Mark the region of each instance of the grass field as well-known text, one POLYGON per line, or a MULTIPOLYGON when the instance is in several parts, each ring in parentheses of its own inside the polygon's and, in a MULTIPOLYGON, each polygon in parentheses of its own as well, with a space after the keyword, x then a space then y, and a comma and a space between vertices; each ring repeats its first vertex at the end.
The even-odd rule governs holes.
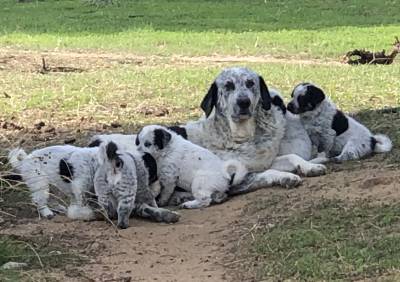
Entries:
MULTIPOLYGON (((0 99, 1 145, 3 150, 22 138, 34 138, 26 141, 26 146, 40 146, 43 142, 56 143, 66 136, 76 136, 92 128, 111 130, 111 123, 121 124, 123 130, 128 131, 148 123, 181 123, 201 116, 198 105, 213 79, 224 66, 245 65, 262 74, 268 84, 279 89, 287 101, 293 86, 302 81, 312 81, 320 85, 344 111, 363 112, 358 116, 375 131, 389 134, 395 144, 394 153, 379 160, 382 165, 396 165, 400 159, 399 111, 392 114, 382 114, 378 109, 400 106, 400 62, 398 58, 391 66, 364 66, 352 67, 338 63, 340 57, 350 49, 365 48, 373 50, 390 49, 395 36, 400 36, 400 1, 354 0, 310 1, 281 0, 249 1, 117 1, 112 5, 97 7, 80 0, 62 1, 33 1, 19 4, 14 0, 3 0, 0 6, 0 99), (43 74, 39 73, 42 55, 46 58, 49 65, 80 68, 81 72, 58 72, 43 74), (49 134, 42 139, 34 139, 44 132, 34 128, 34 124, 40 121, 54 128, 57 134, 49 134)), ((285 224, 279 225, 269 232, 259 232, 250 251, 263 258, 265 263, 258 269, 259 278, 283 277, 302 280, 311 279, 349 279, 354 276, 340 276, 349 271, 356 277, 373 277, 400 270, 400 261, 398 255, 398 205, 366 206, 359 203, 329 203, 302 212, 297 215, 288 214, 285 224), (315 222, 316 228, 308 229, 310 221, 315 222), (366 237, 360 240, 359 233, 366 237)), ((14 242, 8 238, 0 239, 0 265, 10 254, 14 242)), ((14 194, 6 192, 2 185, 0 210, 8 208, 14 194)))

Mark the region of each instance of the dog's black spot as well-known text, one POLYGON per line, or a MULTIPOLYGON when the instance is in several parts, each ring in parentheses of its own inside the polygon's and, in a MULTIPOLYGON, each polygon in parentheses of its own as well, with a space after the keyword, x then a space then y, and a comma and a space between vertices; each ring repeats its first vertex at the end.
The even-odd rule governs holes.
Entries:
POLYGON ((285 113, 286 115, 286 107, 283 101, 279 96, 275 96, 272 100, 272 104, 280 108, 284 115, 285 113))
POLYGON ((184 127, 176 126, 171 126, 167 128, 172 131, 173 131, 184 138, 185 139, 187 140, 188 138, 186 130, 184 127))
POLYGON ((157 164, 155 159, 148 153, 144 153, 144 156, 143 154, 142 158, 146 167, 148 171, 149 177, 149 184, 151 184, 157 180, 158 179, 157 174, 157 164))
POLYGON ((171 138, 172 137, 170 133, 162 129, 155 129, 154 132, 154 144, 161 150, 167 145, 171 138))
POLYGON ((64 159, 61 159, 59 165, 59 172, 60 176, 64 182, 69 183, 71 182, 74 174, 74 167, 64 159))
POLYGON ((325 95, 323 91, 319 88, 313 85, 308 85, 305 94, 301 95, 298 96, 299 112, 299 113, 303 113, 308 111, 312 111, 325 99, 325 95))
POLYGON ((341 134, 348 130, 349 126, 348 118, 339 110, 338 109, 336 113, 334 116, 332 123, 332 129, 336 131, 336 136, 342 135, 341 134))
POLYGON ((231 186, 232 185, 236 174, 234 172, 231 176, 230 183, 229 181, 229 186, 231 186))
POLYGON ((377 143, 378 143, 376 139, 372 136, 370 139, 370 143, 371 151, 374 151, 377 143))
POLYGON ((99 147, 102 142, 101 140, 97 139, 95 139, 95 140, 91 142, 88 146, 89 147, 99 147))
POLYGON ((113 160, 118 158, 118 154, 116 153, 118 149, 117 145, 113 142, 112 141, 108 143, 106 147, 106 152, 108 159, 113 160))
POLYGON ((232 81, 228 81, 225 85, 225 89, 228 91, 232 91, 235 90, 235 85, 232 81))

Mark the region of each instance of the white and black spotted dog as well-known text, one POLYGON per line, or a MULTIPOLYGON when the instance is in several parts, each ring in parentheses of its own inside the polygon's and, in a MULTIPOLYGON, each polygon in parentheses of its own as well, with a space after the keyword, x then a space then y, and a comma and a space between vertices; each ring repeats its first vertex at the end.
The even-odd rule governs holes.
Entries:
POLYGON ((59 189, 70 197, 71 202, 67 210, 67 216, 72 219, 91 220, 97 218, 90 204, 94 197, 99 199, 95 204, 100 204, 100 208, 105 208, 110 213, 116 212, 118 219, 118 227, 127 229, 129 218, 134 208, 137 213, 145 217, 152 217, 154 213, 149 215, 149 207, 145 205, 134 205, 138 202, 156 206, 153 195, 147 187, 138 187, 142 179, 138 179, 138 173, 141 178, 150 177, 145 173, 137 170, 138 165, 142 165, 139 157, 133 157, 130 153, 117 151, 117 146, 112 141, 95 148, 81 148, 67 145, 63 146, 53 146, 33 151, 29 155, 23 150, 18 148, 11 151, 9 155, 9 161, 13 167, 32 192, 32 202, 37 206, 41 215, 49 219, 55 216, 48 205, 50 185, 59 189))
POLYGON ((164 127, 156 125, 151 125, 143 128, 137 135, 136 143, 139 151, 151 154, 156 159, 159 172, 159 180, 162 188, 158 202, 161 206, 167 204, 176 187, 177 186, 193 194, 194 200, 184 202, 181 207, 188 208, 200 208, 209 206, 213 200, 213 194, 217 192, 223 194, 229 189, 230 185, 234 185, 240 183, 244 178, 248 171, 243 164, 236 160, 232 160, 222 161, 219 157, 208 150, 192 143, 174 132, 164 127))
POLYGON ((338 162, 359 159, 372 153, 380 153, 389 152, 392 147, 392 142, 387 136, 380 134, 374 135, 363 125, 341 111, 336 106, 325 94, 322 89, 311 83, 301 83, 295 87, 292 93, 292 99, 287 107, 289 111, 300 116, 300 119, 312 141, 313 145, 317 147, 318 152, 326 153, 327 157, 338 162))

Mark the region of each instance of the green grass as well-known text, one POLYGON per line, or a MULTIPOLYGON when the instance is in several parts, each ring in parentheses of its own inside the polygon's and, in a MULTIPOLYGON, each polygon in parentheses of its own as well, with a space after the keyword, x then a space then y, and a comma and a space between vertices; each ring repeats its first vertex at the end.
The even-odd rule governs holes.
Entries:
POLYGON ((328 58, 335 58, 354 48, 389 49, 394 37, 398 34, 400 23, 398 15, 400 8, 400 1, 353 0, 349 1, 297 1, 293 0, 281 1, 260 0, 244 1, 137 1, 119 0, 119 4, 98 8, 84 4, 84 1, 76 0, 55 2, 50 0, 16 4, 14 0, 3 0, 0 10, 0 45, 7 46, 12 45, 24 48, 71 48, 121 50, 148 55, 207 55, 218 54, 241 55, 265 55, 328 58))
POLYGON ((28 265, 22 269, 14 270, 0 270, 0 281, 21 281, 21 279, 25 278, 24 282, 27 277, 24 271, 37 269, 48 270, 52 268, 59 268, 64 266, 67 264, 76 264, 84 262, 83 258, 64 248, 56 245, 48 238, 38 237, 29 239, 25 238, 19 238, 15 236, 6 236, 0 235, 0 266, 8 262, 26 263, 28 265))
MULTIPOLYGON (((139 66, 127 66, 116 68, 99 70, 94 72, 59 75, 43 75, 32 73, 8 72, 3 74, 3 91, 9 94, 12 98, 0 100, 0 106, 4 109, 2 116, 15 116, 19 120, 18 113, 25 111, 21 119, 34 118, 38 112, 42 112, 56 120, 58 112, 78 118, 82 116, 92 116, 96 121, 101 122, 112 119, 132 123, 147 121, 154 121, 154 116, 150 115, 146 116, 142 113, 144 107, 164 107, 170 111, 162 120, 166 121, 173 120, 182 122, 200 115, 199 105, 213 79, 222 68, 218 66, 188 66, 176 68, 172 67, 168 68, 139 66), (128 106, 121 109, 121 104, 128 106)), ((264 76, 269 84, 281 90, 287 101, 293 86, 302 81, 312 81, 322 86, 340 108, 346 111, 352 111, 381 108, 398 105, 400 101, 398 72, 400 74, 400 65, 365 67, 328 66, 314 65, 248 64, 254 69, 264 76)))
POLYGON ((348 280, 361 279, 369 277, 378 277, 389 270, 398 270, 400 265, 400 205, 371 206, 367 204, 361 204, 354 206, 348 206, 339 202, 327 201, 311 207, 307 210, 292 216, 273 227, 257 235, 256 241, 253 245, 254 251, 258 256, 262 257, 263 266, 259 274, 262 278, 285 279, 295 278, 301 280, 348 280))

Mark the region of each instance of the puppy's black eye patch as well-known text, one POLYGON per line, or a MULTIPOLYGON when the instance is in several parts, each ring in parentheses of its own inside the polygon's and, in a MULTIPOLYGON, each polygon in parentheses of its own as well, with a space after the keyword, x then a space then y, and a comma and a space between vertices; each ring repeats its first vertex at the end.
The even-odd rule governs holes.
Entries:
POLYGON ((115 162, 115 167, 119 169, 123 167, 123 161, 121 159, 117 159, 115 162))
POLYGON ((150 147, 152 144, 148 141, 147 140, 144 144, 145 147, 150 147))
POLYGON ((235 85, 232 81, 228 81, 225 85, 225 89, 228 91, 233 91, 235 89, 235 85))
POLYGON ((247 88, 252 88, 254 85, 255 84, 253 80, 246 80, 245 84, 247 88))

